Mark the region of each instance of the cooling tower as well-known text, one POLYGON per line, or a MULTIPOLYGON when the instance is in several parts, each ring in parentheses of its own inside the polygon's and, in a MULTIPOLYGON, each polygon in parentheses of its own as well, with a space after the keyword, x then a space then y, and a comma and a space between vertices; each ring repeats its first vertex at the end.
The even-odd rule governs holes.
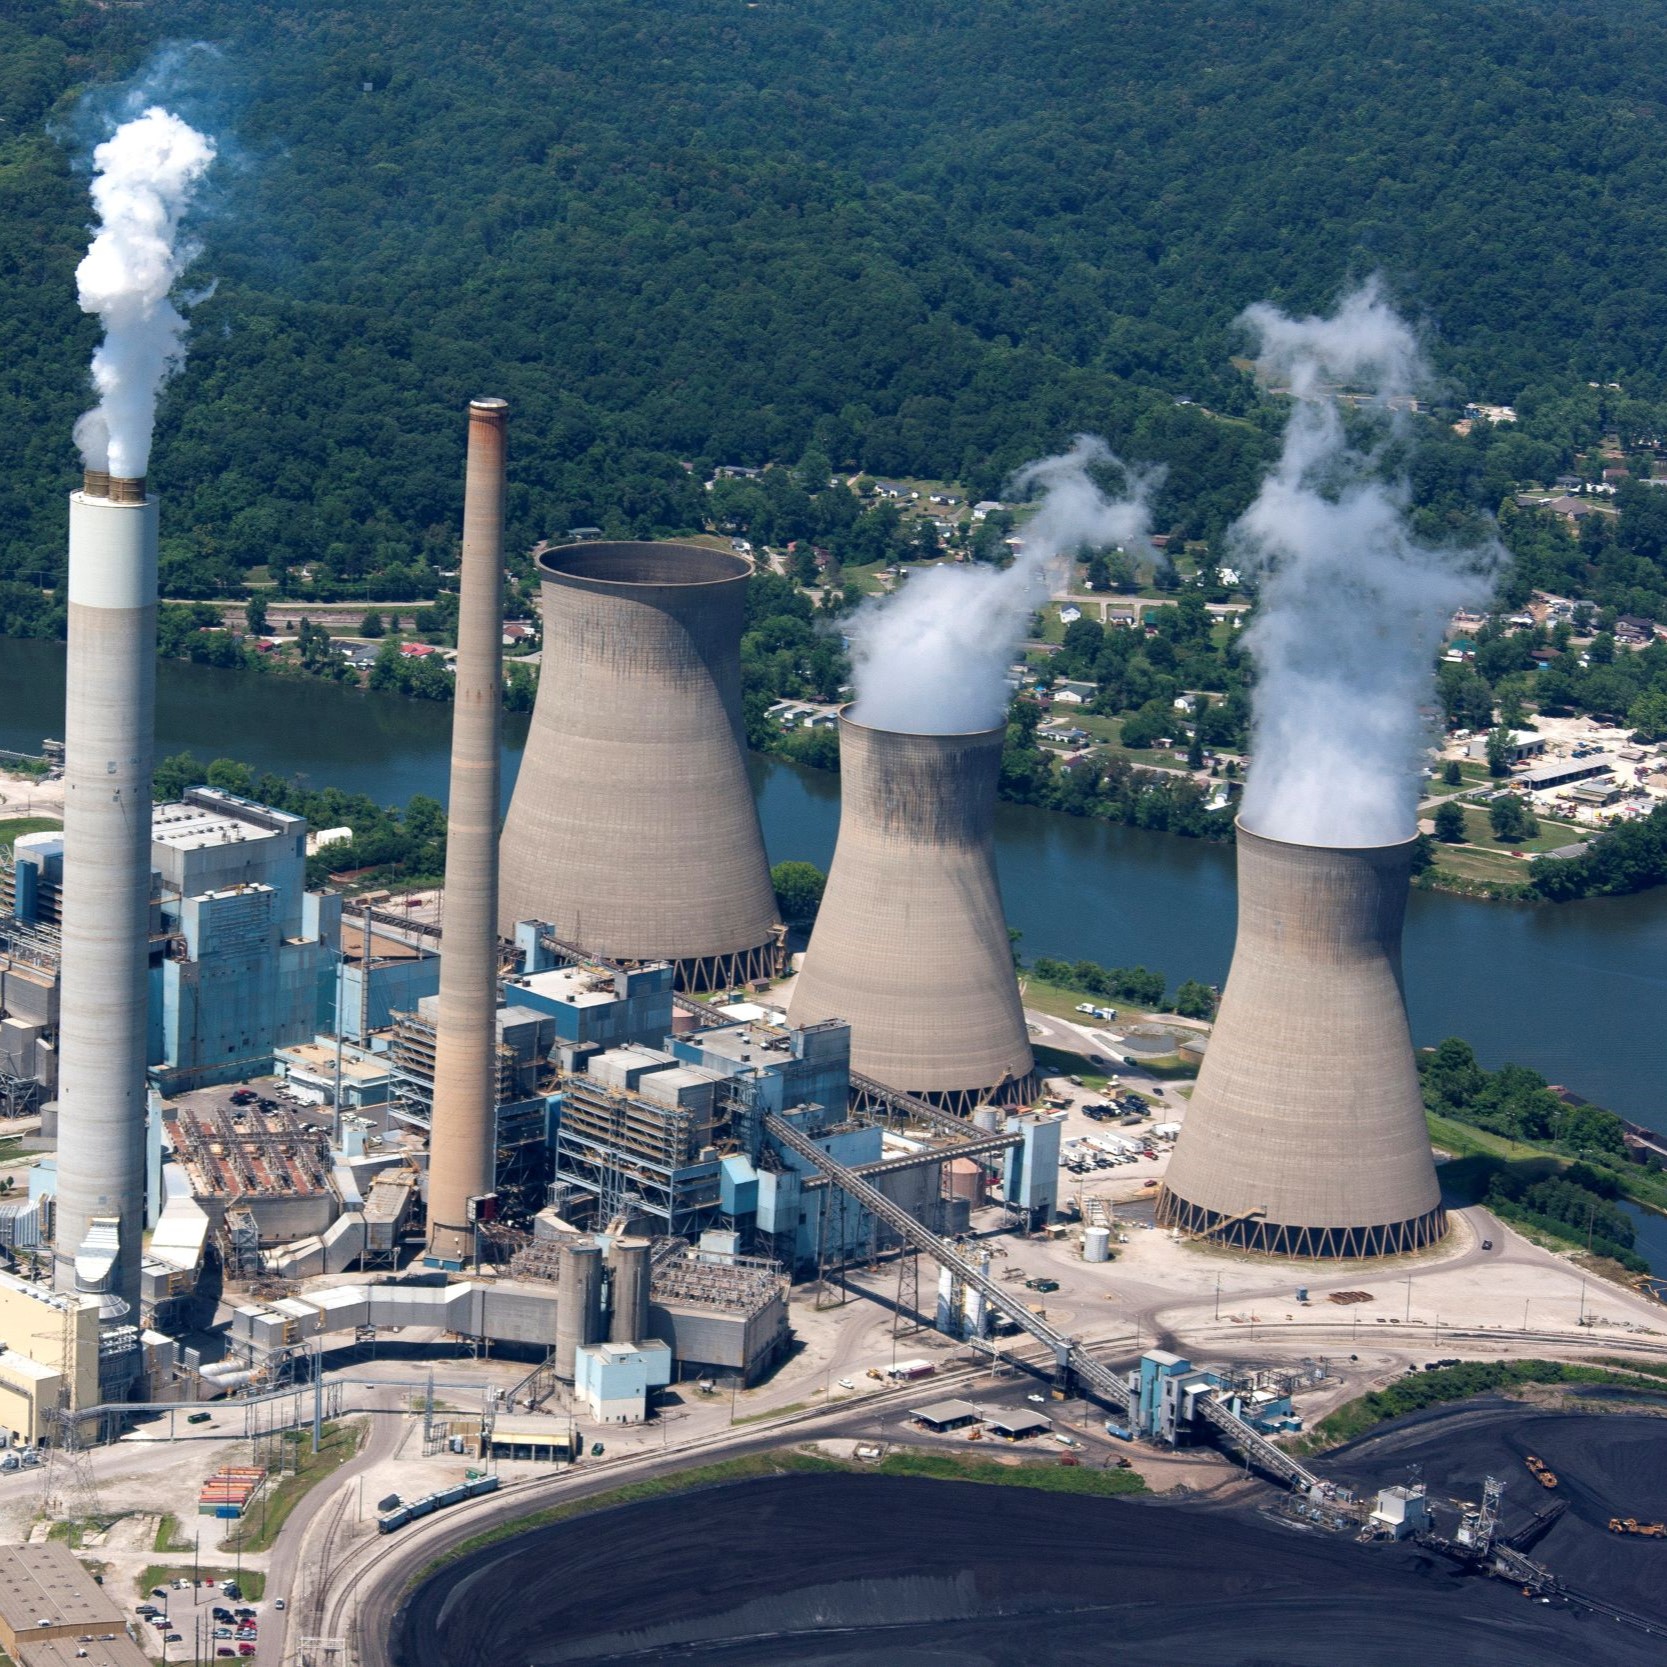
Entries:
POLYGON ((157 506, 141 481, 88 472, 83 490, 70 497, 61 972, 59 1114, 54 1280, 59 1289, 111 1292, 137 1315, 144 1206, 151 799, 156 634, 157 506))
POLYGON ((1376 1256, 1414 1249, 1441 1238, 1445 1226, 1402 993, 1401 940, 1414 840, 1379 847, 1327 848, 1277 841, 1253 833, 1238 826, 1239 916, 1234 958, 1214 1031, 1159 1198, 1159 1222, 1247 1249, 1304 1258, 1376 1256))
POLYGON ((461 1263, 473 1248, 470 1202, 495 1189, 498 824, 499 820, 503 551, 506 403, 496 399, 472 401, 469 412, 440 981, 438 995, 428 1197, 429 1255, 438 1261, 461 1263))
POLYGON ((963 1113, 986 1100, 1021 1104, 1034 1092, 1033 1063, 993 858, 993 823, 1004 728, 959 735, 899 733, 868 727, 843 713, 840 721, 841 815, 837 846, 822 904, 791 1002, 788 1022, 795 1028, 838 1017, 851 1023, 852 1070, 963 1113))
POLYGON ((771 974, 778 963, 780 934, 768 866, 744 762, 739 652, 748 561, 725 552, 675 543, 593 543, 558 548, 538 558, 543 582, 543 653, 537 702, 501 845, 500 929, 508 936, 522 918, 545 921, 562 941, 610 961, 670 960, 682 988, 713 988, 771 974))

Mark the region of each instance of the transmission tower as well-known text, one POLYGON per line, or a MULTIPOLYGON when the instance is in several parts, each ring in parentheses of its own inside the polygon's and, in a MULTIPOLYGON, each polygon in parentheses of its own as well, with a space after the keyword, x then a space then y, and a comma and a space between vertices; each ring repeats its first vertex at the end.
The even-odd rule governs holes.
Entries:
POLYGON ((59 1346, 60 1388, 57 1406, 45 1417, 49 1440, 42 1487, 43 1513, 56 1518, 89 1522, 102 1520, 103 1513, 91 1452, 82 1439, 82 1421, 72 1410, 72 1396, 75 1377, 75 1311, 67 1302, 63 1305, 57 1341, 59 1346))

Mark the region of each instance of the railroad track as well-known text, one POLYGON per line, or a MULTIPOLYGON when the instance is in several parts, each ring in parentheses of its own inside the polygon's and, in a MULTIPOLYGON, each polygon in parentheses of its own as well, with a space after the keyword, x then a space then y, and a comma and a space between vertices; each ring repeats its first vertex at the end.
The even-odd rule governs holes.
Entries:
MULTIPOLYGON (((319 1583, 316 1596, 308 1598, 313 1637, 348 1638, 349 1659, 357 1659, 361 1667, 389 1667, 388 1638, 376 1630, 364 1637, 350 1637, 347 1629, 384 1577, 399 1573, 401 1563, 434 1559, 450 1545, 494 1524, 531 1515, 546 1506, 610 1491, 644 1474, 685 1469, 707 1457, 740 1456, 777 1445, 783 1433, 853 1418, 908 1402, 921 1392, 918 1383, 906 1383, 832 1406, 804 1409, 741 1431, 732 1426, 683 1445, 674 1456, 654 1451, 612 1461, 599 1473, 590 1468, 522 1482, 509 1489, 448 1510, 390 1536, 376 1536, 348 1551, 332 1566, 347 1501, 346 1493, 327 1531, 322 1556, 316 1559, 319 1583)), ((990 1362, 956 1364, 934 1374, 934 1387, 957 1387, 989 1374, 990 1362)), ((1027 1351, 1008 1350, 1003 1358, 1013 1365, 1039 1367, 1027 1351)), ((286 1662, 300 1660, 298 1647, 286 1650, 286 1662)))

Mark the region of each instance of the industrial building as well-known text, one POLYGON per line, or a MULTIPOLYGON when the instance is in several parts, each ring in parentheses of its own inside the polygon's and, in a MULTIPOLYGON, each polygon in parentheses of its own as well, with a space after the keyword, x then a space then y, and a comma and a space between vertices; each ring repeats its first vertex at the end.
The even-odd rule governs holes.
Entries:
POLYGON ((744 763, 739 651, 750 562, 732 553, 677 543, 596 543, 562 546, 539 556, 544 640, 541 678, 527 743, 501 840, 500 934, 509 938, 518 920, 544 921, 559 941, 615 963, 671 961, 681 988, 718 989, 775 972, 782 939, 763 841, 744 763))
POLYGON ((0 1643, 9 1659, 20 1667, 149 1667, 148 1657, 128 1632, 128 1616, 67 1545, 53 1540, 0 1548, 0 1643))
POLYGON ((1033 1061, 994 864, 993 829, 1004 727, 966 735, 903 734, 865 726, 845 711, 840 717, 841 813, 838 841, 823 900, 789 1008, 789 1021, 799 1027, 838 1017, 851 1024, 853 1070, 888 1087, 965 1114, 981 1104, 1023 1105, 1035 1096, 1033 1061))
MULTIPOLYGON (((152 811, 147 884, 145 1058, 148 1080, 170 1097, 210 1083, 238 1081, 271 1070, 276 1049, 310 1038, 322 1023, 333 1027, 338 1004, 349 1019, 364 1012, 368 995, 387 998, 387 983, 395 979, 406 1004, 436 988, 438 963, 430 951, 377 939, 380 962, 364 982, 359 944, 349 944, 345 976, 340 970, 340 897, 305 889, 305 820, 213 788, 197 787, 152 811)), ((62 939, 59 925, 66 835, 43 833, 20 838, 13 860, 13 912, 0 923, 0 1075, 30 1107, 53 1098, 58 1082, 62 939)))
POLYGON ((1379 847, 1327 848, 1273 840, 1239 823, 1238 831, 1239 916, 1235 952, 1217 1020, 1159 1198, 1158 1220, 1194 1235, 1254 1251, 1301 1257, 1380 1256, 1418 1249, 1446 1232, 1404 1002, 1400 944, 1414 841, 1379 847))

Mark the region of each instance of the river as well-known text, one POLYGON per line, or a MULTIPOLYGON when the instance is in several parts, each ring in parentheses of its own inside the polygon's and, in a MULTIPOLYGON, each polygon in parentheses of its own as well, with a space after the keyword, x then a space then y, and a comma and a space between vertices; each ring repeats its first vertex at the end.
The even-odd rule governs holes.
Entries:
MULTIPOLYGON (((1463 1035, 1489 1066, 1515 1060, 1642 1124, 1667 1133, 1667 1079, 1662 1060, 1667 998, 1667 887, 1637 896, 1535 908, 1416 891, 1411 898, 1405 956, 1409 1010, 1418 1043, 1463 1035)), ((1219 984, 1226 976, 1234 933, 1234 867, 1231 849, 1005 804, 997 816, 998 861, 1009 919, 1023 933, 1022 952, 1162 969, 1174 985, 1188 976, 1219 984)), ((450 708, 332 686, 165 662, 158 667, 158 756, 190 748, 202 758, 235 757, 256 767, 401 803, 417 791, 446 798, 450 708)), ((751 774, 772 861, 801 857, 826 868, 834 848, 839 809, 838 778, 755 756, 751 774)), ((64 652, 62 644, 0 640, 0 748, 29 751, 62 732, 64 652)), ((505 802, 519 761, 528 720, 512 716, 505 724, 505 802)))

